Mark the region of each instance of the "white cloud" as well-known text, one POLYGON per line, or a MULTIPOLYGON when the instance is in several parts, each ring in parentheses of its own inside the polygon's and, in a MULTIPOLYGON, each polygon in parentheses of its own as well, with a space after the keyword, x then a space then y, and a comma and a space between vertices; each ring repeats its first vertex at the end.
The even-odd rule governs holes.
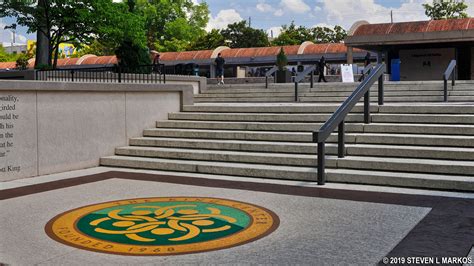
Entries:
POLYGON ((281 0, 280 5, 281 6, 283 10, 287 10, 295 13, 299 13, 299 14, 307 12, 311 10, 310 6, 305 3, 304 0, 281 0))
POLYGON ((256 5, 256 9, 261 12, 273 12, 275 9, 270 5, 264 2, 266 1, 262 0, 264 1, 260 0, 258 4, 256 5))
POLYGON ((317 24, 316 24, 312 26, 313 28, 316 27, 327 27, 332 29, 336 26, 335 25, 331 25, 326 23, 319 23, 317 24))
POLYGON ((213 29, 221 29, 226 28, 228 24, 231 24, 237 22, 244 20, 243 19, 239 13, 234 9, 227 9, 223 10, 220 10, 216 17, 210 17, 208 25, 207 24, 206 30, 209 31, 213 29))
POLYGON ((276 10, 273 14, 274 14, 274 15, 279 17, 284 15, 284 11, 281 9, 276 10))
POLYGON ((375 3, 375 0, 354 0, 350 1, 342 0, 322 0, 322 14, 326 14, 326 23, 336 25, 340 25, 348 29, 350 28, 353 23, 359 20, 366 20, 372 23, 386 23, 390 22, 390 12, 392 9, 394 22, 408 21, 427 20, 422 4, 430 0, 410 0, 404 1, 399 8, 389 8, 375 3))
POLYGON ((266 30, 267 35, 271 38, 273 33, 273 38, 275 38, 279 36, 282 30, 282 27, 280 26, 276 27, 272 27, 266 30))

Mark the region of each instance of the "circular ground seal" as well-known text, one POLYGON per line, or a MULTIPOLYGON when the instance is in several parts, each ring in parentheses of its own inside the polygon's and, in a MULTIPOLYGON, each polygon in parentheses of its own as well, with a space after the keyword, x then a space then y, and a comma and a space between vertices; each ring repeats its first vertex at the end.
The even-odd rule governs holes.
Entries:
POLYGON ((130 199, 96 204, 79 208, 60 214, 48 222, 45 229, 47 234, 52 238, 64 244, 93 251, 126 255, 173 255, 200 252, 227 248, 250 242, 263 237, 274 231, 279 225, 278 216, 271 211, 252 204, 225 199, 193 197, 159 197, 155 198, 130 199))

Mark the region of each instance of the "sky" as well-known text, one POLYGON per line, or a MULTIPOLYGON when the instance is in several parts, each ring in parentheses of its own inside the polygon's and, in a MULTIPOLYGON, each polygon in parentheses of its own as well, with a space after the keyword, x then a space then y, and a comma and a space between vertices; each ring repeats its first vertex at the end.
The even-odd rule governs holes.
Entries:
MULTIPOLYGON (((302 25, 307 27, 320 26, 330 26, 339 25, 349 30, 353 23, 359 20, 366 20, 370 23, 390 23, 390 14, 392 10, 394 22, 428 20, 424 13, 423 3, 431 3, 433 0, 207 0, 211 14, 207 30, 225 28, 227 24, 250 19, 252 27, 265 30, 270 35, 272 31, 274 37, 278 36, 282 25, 289 24, 294 21, 296 25, 302 25)), ((5 18, 0 21, 0 42, 11 42, 12 33, 8 30, 4 30, 4 26, 15 22, 10 18, 5 18)), ((35 39, 35 34, 27 34, 25 28, 18 28, 17 33, 17 43, 26 43, 26 39, 35 39)), ((469 7, 467 13, 474 18, 474 0, 464 0, 469 7)), ((196 2, 203 2, 203 0, 192 0, 196 2)))

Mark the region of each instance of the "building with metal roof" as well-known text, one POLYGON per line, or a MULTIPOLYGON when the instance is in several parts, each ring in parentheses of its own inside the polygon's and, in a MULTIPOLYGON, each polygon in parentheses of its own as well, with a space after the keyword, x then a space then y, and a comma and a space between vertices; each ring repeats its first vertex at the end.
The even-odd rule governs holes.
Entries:
MULTIPOLYGON (((328 63, 340 64, 347 62, 347 47, 342 43, 315 44, 311 42, 305 42, 300 45, 248 48, 237 48, 233 49, 224 46, 218 47, 213 50, 207 50, 176 52, 164 52, 160 54, 160 62, 165 64, 168 73, 175 74, 181 74, 188 65, 195 65, 199 66, 200 75, 212 77, 214 73, 213 68, 213 63, 219 52, 226 59, 226 77, 234 77, 238 76, 239 70, 245 74, 246 72, 245 67, 270 67, 276 64, 276 56, 282 47, 288 58, 289 65, 306 64, 314 64, 324 55, 328 63)), ((99 66, 109 66, 117 63, 117 58, 114 56, 104 56, 86 55, 79 58, 74 58, 58 59, 58 68, 71 68, 99 66)), ((362 62, 367 52, 357 48, 353 50, 353 58, 357 61, 362 62)), ((0 69, 10 68, 15 68, 15 62, 4 62, 0 64, 0 69)), ((29 67, 33 69, 34 63, 34 59, 29 61, 29 67)), ((373 56, 375 60, 375 54, 373 56)))
POLYGON ((451 60, 455 59, 457 63, 457 79, 474 79, 474 18, 468 18, 464 19, 456 19, 421 21, 394 23, 370 24, 364 20, 354 23, 345 40, 348 50, 349 57, 353 48, 365 49, 383 54, 388 67, 387 72, 393 74, 398 71, 396 62, 400 62, 399 67, 399 73, 400 80, 428 80, 439 79, 451 60))

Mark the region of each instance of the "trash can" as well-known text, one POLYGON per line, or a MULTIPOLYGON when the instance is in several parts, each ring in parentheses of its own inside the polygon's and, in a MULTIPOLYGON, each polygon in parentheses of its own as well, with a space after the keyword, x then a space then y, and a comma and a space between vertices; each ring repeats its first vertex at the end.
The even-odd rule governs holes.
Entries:
POLYGON ((391 81, 400 81, 400 66, 401 62, 400 59, 392 59, 391 62, 391 81))

